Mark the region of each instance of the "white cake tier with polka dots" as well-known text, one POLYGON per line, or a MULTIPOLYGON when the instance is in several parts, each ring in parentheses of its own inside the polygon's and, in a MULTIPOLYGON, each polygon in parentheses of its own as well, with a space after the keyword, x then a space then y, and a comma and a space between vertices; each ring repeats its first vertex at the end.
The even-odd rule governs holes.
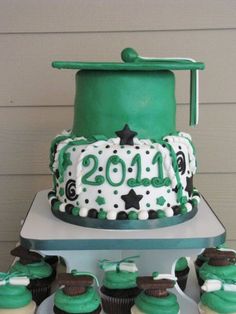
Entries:
POLYGON ((193 207, 197 205, 200 199, 198 192, 193 186, 193 176, 196 172, 196 163, 195 150, 190 135, 180 132, 166 136, 159 141, 155 141, 134 137, 122 145, 121 133, 125 130, 125 137, 130 136, 126 129, 121 132, 117 132, 118 137, 108 139, 102 136, 95 136, 91 138, 77 137, 66 131, 56 137, 52 142, 50 156, 50 168, 52 172, 54 184, 53 190, 49 195, 50 204, 55 210, 76 216, 112 220, 141 220, 156 219, 184 214, 191 211, 193 207))

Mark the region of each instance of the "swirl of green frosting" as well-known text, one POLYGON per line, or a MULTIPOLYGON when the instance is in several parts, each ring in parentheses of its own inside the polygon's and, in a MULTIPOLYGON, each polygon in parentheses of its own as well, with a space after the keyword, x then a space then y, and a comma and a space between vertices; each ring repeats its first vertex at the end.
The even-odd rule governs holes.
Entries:
POLYGON ((12 309, 24 307, 30 303, 32 299, 32 295, 30 291, 24 286, 15 286, 7 284, 8 285, 0 286, 0 309, 12 309))
POLYGON ((159 314, 178 314, 179 312, 179 306, 177 302, 177 299, 175 295, 171 293, 168 294, 168 296, 159 298, 151 296, 146 295, 143 291, 135 300, 135 304, 139 310, 145 313, 146 314, 154 314, 152 313, 159 314))
POLYGON ((138 277, 138 272, 118 271, 108 271, 104 273, 106 274, 105 275, 103 280, 103 284, 106 288, 111 289, 126 289, 133 288, 137 286, 136 281, 137 275, 138 277))
POLYGON ((188 262, 186 258, 184 257, 182 257, 178 259, 176 263, 175 270, 176 271, 181 271, 185 270, 188 266, 188 262))
POLYGON ((99 306, 101 302, 98 293, 91 287, 89 287, 85 293, 80 295, 74 296, 69 296, 63 293, 61 289, 56 292, 54 299, 54 303, 57 308, 68 313, 74 313, 78 314, 81 313, 89 313, 95 311, 99 306))
POLYGON ((10 271, 11 273, 14 272, 19 272, 23 273, 30 279, 42 279, 51 276, 52 272, 52 267, 47 263, 43 261, 35 263, 24 265, 18 261, 11 267, 10 271))
POLYGON ((226 314, 235 313, 236 311, 236 292, 226 291, 221 290, 219 291, 205 293, 201 296, 201 300, 202 304, 208 307, 212 310, 218 313, 226 314))
POLYGON ((223 281, 221 282, 230 283, 228 284, 232 283, 232 284, 236 283, 236 265, 218 266, 209 265, 208 263, 204 263, 200 269, 199 268, 199 273, 200 277, 204 280, 211 279, 217 279, 223 281))

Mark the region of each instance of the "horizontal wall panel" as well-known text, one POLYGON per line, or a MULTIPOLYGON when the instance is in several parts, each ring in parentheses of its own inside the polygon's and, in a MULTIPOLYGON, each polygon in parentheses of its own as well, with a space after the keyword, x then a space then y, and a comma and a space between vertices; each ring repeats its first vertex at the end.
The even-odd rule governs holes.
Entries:
POLYGON ((179 29, 186 29, 231 28, 236 27, 235 12, 236 8, 236 4, 234 0, 210 0, 206 1, 202 0, 129 0, 130 1, 122 0, 60 0, 20 0, 1 0, 0 7, 0 28, 1 32, 71 32, 112 31, 125 31, 179 29))
MULTIPOLYGON (((20 225, 21 221, 25 216, 36 193, 41 190, 50 188, 52 184, 51 176, 45 176, 34 175, 30 176, 0 176, 0 186, 1 208, 0 213, 1 217, 0 224, 0 237, 1 241, 17 241, 19 237, 20 225)), ((236 174, 199 174, 195 177, 194 184, 204 196, 212 207, 227 229, 227 239, 236 239, 235 220, 235 204, 236 182, 236 174)))
POLYGON ((1 239, 0 244, 0 272, 7 272, 9 267, 12 263, 13 262, 13 258, 10 254, 10 251, 15 247, 16 243, 16 241, 11 241, 13 242, 7 241, 2 241, 1 239))
MULTIPOLYGON (((14 108, 0 108, 0 154, 1 158, 0 169, 0 174, 48 174, 49 154, 50 143, 54 136, 64 130, 72 127, 73 115, 73 107, 64 107, 18 108, 14 108)), ((193 141, 196 147, 200 172, 236 172, 236 165, 235 161, 236 149, 236 126, 235 122, 236 110, 236 104, 224 106, 218 105, 205 105, 200 107, 200 124, 195 128, 188 127, 188 118, 189 108, 185 105, 178 106, 177 123, 178 130, 186 131, 193 136, 193 141)))
MULTIPOLYGON (((190 31, 176 32, 172 31, 162 32, 135 32, 117 33, 50 34, 0 35, 0 47, 1 51, 0 66, 0 106, 63 106, 72 105, 74 101, 74 92, 75 86, 74 77, 75 71, 69 70, 60 70, 52 69, 50 65, 52 60, 63 60, 120 61, 120 50, 128 46, 135 47, 140 54, 151 57, 191 57, 206 63, 206 70, 200 72, 200 102, 205 103, 231 103, 236 102, 235 84, 236 54, 236 30, 223 30, 207 31, 190 31)), ((176 71, 176 91, 178 103, 189 103, 189 71, 176 71)))
POLYGON ((52 185, 51 180, 51 176, 38 176, 0 176, 0 189, 1 201, 0 218, 1 216, 0 225, 0 237, 1 241, 18 241, 21 228, 21 224, 27 213, 35 195, 39 190, 50 188, 52 185))

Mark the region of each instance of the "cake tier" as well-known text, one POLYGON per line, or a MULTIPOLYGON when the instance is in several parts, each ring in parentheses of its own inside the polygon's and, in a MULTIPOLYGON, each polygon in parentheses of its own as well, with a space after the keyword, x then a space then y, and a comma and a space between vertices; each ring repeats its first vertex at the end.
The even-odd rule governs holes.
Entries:
POLYGON ((54 182, 54 192, 49 193, 49 199, 54 211, 77 217, 97 218, 101 220, 140 220, 157 219, 176 216, 181 216, 190 212, 200 199, 197 191, 193 189, 193 176, 196 171, 196 165, 195 150, 189 135, 184 133, 178 133, 167 136, 158 141, 141 140, 133 136, 137 133, 131 131, 127 126, 122 130, 117 132, 118 138, 107 139, 102 136, 96 136, 92 138, 76 137, 69 132, 65 132, 54 139, 51 148, 51 162, 50 167, 52 171, 54 182))

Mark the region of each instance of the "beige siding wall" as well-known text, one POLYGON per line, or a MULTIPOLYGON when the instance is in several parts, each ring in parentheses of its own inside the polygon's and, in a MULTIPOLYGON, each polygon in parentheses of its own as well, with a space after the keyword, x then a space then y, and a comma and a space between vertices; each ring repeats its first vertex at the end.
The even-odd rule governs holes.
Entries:
POLYGON ((198 151, 199 171, 194 183, 205 196, 227 228, 227 238, 230 245, 236 248, 235 196, 236 192, 236 90, 235 85, 236 57, 236 1, 231 0, 62 0, 1 0, 0 5, 0 190, 0 270, 5 270, 11 259, 8 252, 19 238, 20 222, 25 216, 35 193, 52 185, 48 169, 48 150, 52 137, 64 128, 68 128, 72 125, 74 89, 74 71, 54 71, 50 66, 51 61, 56 59, 69 60, 119 60, 119 53, 124 47, 132 46, 145 56, 183 56, 195 58, 206 63, 206 69, 200 76, 201 91, 200 124, 196 129, 189 129, 188 124, 188 73, 177 73, 178 128, 191 133, 198 151))

